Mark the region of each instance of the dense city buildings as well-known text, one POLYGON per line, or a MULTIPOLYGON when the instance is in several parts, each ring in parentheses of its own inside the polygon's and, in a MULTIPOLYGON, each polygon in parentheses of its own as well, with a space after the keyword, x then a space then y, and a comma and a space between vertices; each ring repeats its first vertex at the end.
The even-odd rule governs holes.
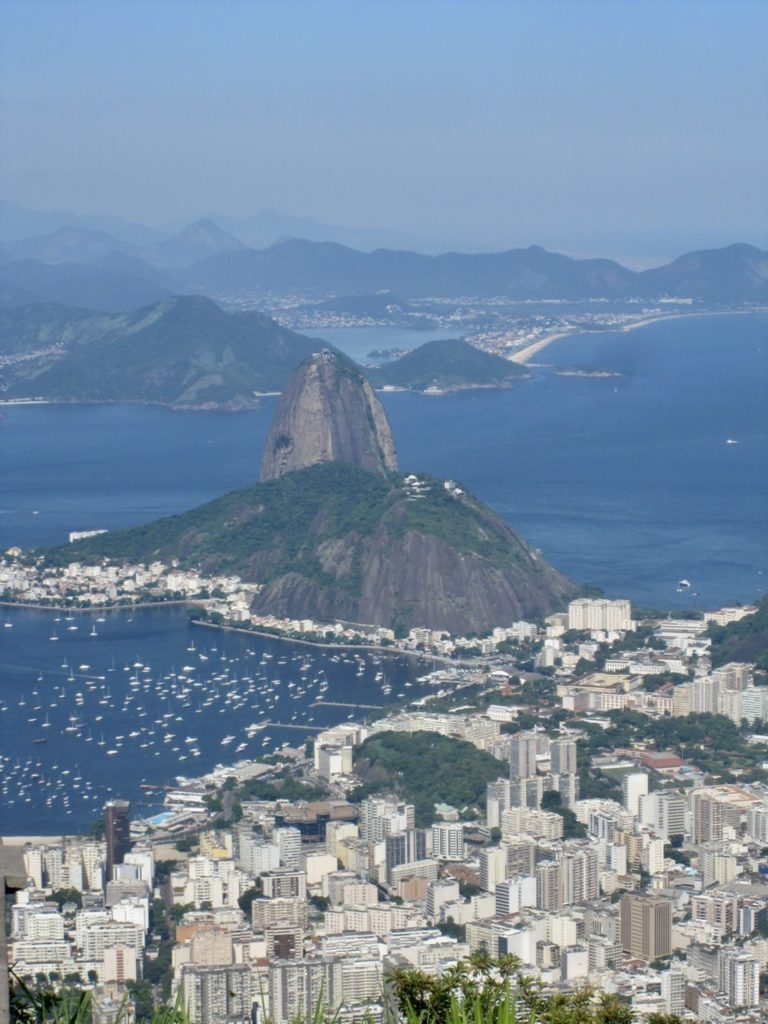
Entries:
POLYGON ((285 747, 270 758, 221 765, 201 778, 180 778, 165 793, 166 814, 150 822, 132 821, 129 802, 115 798, 104 807, 104 836, 27 843, 23 852, 28 881, 11 906, 11 953, 21 978, 80 977, 106 1019, 132 981, 156 976, 158 955, 167 963, 163 982, 196 1024, 245 1024, 256 1013, 283 1024, 323 1000, 340 1021, 383 1020, 382 994, 388 973, 404 967, 440 974, 474 952, 512 953, 548 994, 592 983, 624 1000, 640 1020, 657 1012, 727 1024, 758 1024, 761 972, 768 970, 768 778, 762 778, 763 736, 724 714, 764 681, 757 667, 737 661, 712 668, 707 636, 671 619, 612 632, 626 611, 622 602, 580 603, 575 614, 592 616, 584 629, 571 633, 570 612, 550 617, 522 638, 526 660, 555 651, 555 665, 521 670, 511 657, 481 655, 470 669, 433 669, 430 692, 391 712, 314 731, 308 749, 285 747), (406 754, 429 751, 417 771, 406 756, 391 774, 372 762, 371 743, 406 754), (684 671, 651 672, 655 658, 681 665, 684 671), (716 699, 719 714, 691 710, 716 699), (462 767, 469 751, 477 758, 468 776, 462 767), (605 665, 594 665, 602 643, 605 665))

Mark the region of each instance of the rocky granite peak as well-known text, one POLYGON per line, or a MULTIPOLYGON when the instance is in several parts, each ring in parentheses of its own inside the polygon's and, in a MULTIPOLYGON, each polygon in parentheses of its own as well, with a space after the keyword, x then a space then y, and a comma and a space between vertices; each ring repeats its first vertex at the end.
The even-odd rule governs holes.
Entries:
POLYGON ((290 472, 324 462, 344 462, 374 473, 386 475, 397 470, 397 461, 390 427, 385 413, 369 382, 356 366, 337 353, 324 350, 305 359, 292 376, 279 401, 264 448, 260 477, 262 481, 277 479, 290 472))

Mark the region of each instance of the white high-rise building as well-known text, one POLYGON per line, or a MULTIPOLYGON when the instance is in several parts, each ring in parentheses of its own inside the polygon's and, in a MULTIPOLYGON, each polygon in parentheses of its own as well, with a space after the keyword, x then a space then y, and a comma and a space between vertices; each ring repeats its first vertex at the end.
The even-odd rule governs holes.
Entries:
POLYGON ((752 809, 747 812, 747 819, 746 834, 755 842, 764 845, 768 842, 768 806, 762 805, 752 809))
POLYGON ((649 827, 659 836, 667 840, 674 835, 684 835, 686 831, 686 803, 683 797, 676 793, 660 791, 641 796, 639 804, 639 815, 641 823, 649 827))
POLYGON ((499 828, 501 823, 501 814, 510 807, 510 779, 501 779, 494 782, 488 783, 486 789, 486 821, 489 828, 499 828))
POLYGON ((432 854, 434 858, 448 860, 463 860, 465 855, 464 836, 464 826, 460 823, 437 823, 432 826, 432 854))
POLYGON ((281 866, 293 870, 300 870, 302 866, 302 843, 300 830, 293 827, 282 827, 274 830, 273 839, 278 845, 280 861, 281 866))
POLYGON ((361 802, 360 808, 359 829, 360 837, 371 842, 380 842, 388 836, 403 833, 415 827, 415 811, 413 805, 374 797, 369 797, 361 802))
POLYGON ((560 861, 562 872, 562 899, 563 905, 583 903, 598 899, 599 893, 599 860, 597 846, 586 843, 565 846, 560 861))
POLYGON ((495 899, 495 911, 497 916, 504 916, 518 913, 523 907, 536 907, 536 876, 525 876, 519 875, 512 878, 506 879, 496 884, 495 899))
POLYGON ((768 687, 750 687, 741 691, 741 715, 751 723, 755 721, 764 721, 768 720, 768 687))
POLYGON ((622 780, 623 804, 634 816, 638 816, 639 812, 640 798, 648 795, 648 775, 644 773, 627 773, 622 780))
POLYGON ((704 886, 706 887, 716 883, 723 886, 737 877, 739 869, 737 856, 729 843, 713 841, 700 845, 700 869, 702 873, 704 886))
POLYGON ((280 851, 277 843, 268 843, 261 837, 254 835, 242 835, 239 844, 239 861, 244 871, 255 877, 278 868, 280 864, 280 851))
POLYGON ((460 899, 459 883, 453 879, 442 879, 431 883, 427 887, 426 909, 428 918, 433 921, 440 921, 440 909, 443 905, 460 899))
POLYGON ((664 849, 665 843, 662 838, 649 837, 645 844, 641 858, 641 862, 644 869, 651 875, 661 874, 664 869, 664 849))
POLYGON ((479 854, 481 886, 486 892, 494 892, 498 883, 507 877, 507 851, 503 846, 482 849, 479 854))
POLYGON ((183 1000, 188 1012, 191 1024, 219 1024, 223 1021, 238 1020, 250 1020, 253 1006, 251 972, 247 965, 209 966, 185 965, 181 969, 181 984, 183 1000))
POLYGON ((631 603, 627 600, 613 600, 580 598, 569 603, 568 610, 568 628, 583 631, 625 631, 632 629, 631 612, 631 603))
POLYGON ((725 947, 720 949, 718 956, 719 976, 719 989, 724 995, 729 1006, 734 1007, 756 1007, 759 1003, 759 977, 760 969, 758 959, 737 947, 725 947))
POLYGON ((686 980, 683 972, 675 969, 661 971, 661 994, 666 1004, 666 1009, 669 1014, 681 1015, 685 1008, 685 1002, 686 980))

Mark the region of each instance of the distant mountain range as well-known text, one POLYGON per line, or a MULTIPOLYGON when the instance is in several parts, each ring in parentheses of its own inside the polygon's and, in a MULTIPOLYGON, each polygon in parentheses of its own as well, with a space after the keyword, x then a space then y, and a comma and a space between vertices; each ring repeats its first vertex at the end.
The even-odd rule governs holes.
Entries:
POLYGON ((0 199, 0 241, 5 242, 51 233, 63 227, 70 226, 105 232, 123 241, 139 245, 148 245, 167 236, 165 232, 145 225, 106 215, 93 216, 77 214, 70 211, 41 211, 28 208, 16 203, 0 199))
MULTIPOLYGON (((322 222, 310 217, 298 217, 268 208, 249 216, 233 217, 222 214, 210 214, 203 219, 254 248, 265 248, 287 238, 303 238, 316 241, 329 241, 369 250, 384 246, 419 247, 417 237, 396 230, 373 228, 351 228, 322 222)), ((82 215, 64 211, 38 211, 7 201, 0 200, 0 242, 7 242, 50 233, 67 226, 109 233, 117 239, 140 246, 147 246, 171 238, 182 229, 178 226, 164 228, 150 227, 116 217, 82 215)))
POLYGON ((331 243, 290 240, 259 251, 247 249, 222 253, 191 266, 183 276, 187 288, 220 295, 277 294, 314 296, 369 294, 389 290, 407 300, 432 296, 448 298, 503 296, 512 299, 563 299, 567 300, 689 297, 704 303, 768 302, 768 254, 744 243, 685 255, 663 267, 636 273, 611 260, 595 259, 577 260, 536 247, 491 254, 448 253, 435 257, 407 251, 379 250, 368 254, 331 243))
POLYGON ((226 252, 246 249, 245 244, 209 220, 200 220, 191 224, 178 233, 143 246, 122 240, 103 231, 67 225, 45 234, 3 243, 3 261, 32 259, 52 264, 72 262, 87 263, 117 253, 122 253, 141 258, 149 265, 159 267, 185 267, 202 260, 226 252))
MULTIPOLYGON (((10 213, 11 224, 57 225, 50 231, 14 239, 8 237, 8 225, 0 235, 0 303, 54 302, 102 310, 131 310, 175 294, 195 293, 234 300, 264 296, 299 296, 327 307, 327 312, 354 313, 356 300, 375 317, 377 308, 400 305, 392 315, 403 326, 414 326, 409 301, 431 297, 449 299, 505 297, 514 300, 565 300, 654 301, 664 297, 688 298, 707 306, 768 302, 768 253, 746 244, 685 254, 664 266, 637 272, 609 259, 576 259, 535 246, 493 253, 449 252, 434 256, 402 249, 380 248, 366 252, 327 240, 288 238, 264 248, 249 248, 246 243, 260 236, 253 225, 275 223, 275 215, 261 214, 239 224, 247 229, 243 238, 227 229, 238 224, 225 218, 198 220, 172 236, 146 238, 134 225, 109 220, 120 234, 98 227, 95 221, 59 224, 62 214, 35 214, 25 219, 12 204, 0 204, 0 221, 10 213)), ((329 226, 298 220, 295 229, 321 234, 329 226)))

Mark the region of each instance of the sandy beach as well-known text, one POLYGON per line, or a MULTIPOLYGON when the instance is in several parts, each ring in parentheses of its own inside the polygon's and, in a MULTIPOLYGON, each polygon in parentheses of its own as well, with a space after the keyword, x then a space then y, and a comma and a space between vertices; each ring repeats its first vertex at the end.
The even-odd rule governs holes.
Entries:
POLYGON ((515 352, 509 357, 510 361, 520 364, 527 364, 531 358, 555 340, 568 336, 573 333, 584 333, 573 331, 563 331, 549 334, 543 337, 537 341, 515 352))
MULTIPOLYGON (((711 311, 660 314, 647 316, 616 327, 615 331, 624 333, 644 327, 654 323, 675 319, 716 316, 747 315, 766 311, 763 307, 749 310, 711 311)), ((573 335, 578 335, 599 332, 590 332, 588 328, 581 327, 558 332, 554 332, 523 348, 516 351, 509 357, 510 361, 520 364, 527 364, 532 357, 556 340, 573 335)))

